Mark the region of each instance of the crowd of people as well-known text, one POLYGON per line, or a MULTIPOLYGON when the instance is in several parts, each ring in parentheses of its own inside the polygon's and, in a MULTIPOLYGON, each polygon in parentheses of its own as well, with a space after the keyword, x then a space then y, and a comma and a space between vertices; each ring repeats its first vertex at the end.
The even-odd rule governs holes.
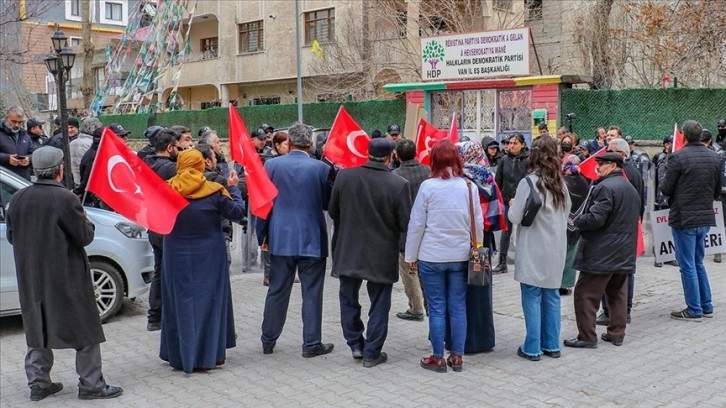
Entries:
MULTIPOLYGON (((514 263, 514 278, 520 285, 526 335, 516 355, 531 361, 560 357, 561 296, 573 294, 578 334, 562 343, 567 347, 597 348, 596 324, 608 326, 599 339, 620 347, 631 319, 639 228, 646 206, 643 170, 655 169, 656 208, 669 208, 678 265, 681 271, 686 309, 670 313, 673 319, 697 322, 714 314, 707 272, 703 264, 705 234, 716 222, 711 202, 726 199, 726 121, 721 120, 716 137, 694 120, 682 124, 686 145, 672 153, 672 137, 664 138, 662 151, 651 159, 637 151, 618 126, 597 129, 593 140, 583 140, 563 127, 552 137, 545 124, 540 125, 540 135, 530 142, 519 132, 497 139, 438 141, 430 152, 430 167, 416 160, 416 144, 402 137, 399 125, 391 124, 385 133, 374 131, 368 147, 368 162, 360 167, 340 169, 321 155, 326 139, 314 143, 311 127, 298 123, 282 132, 265 123, 250 134, 251 140, 278 194, 268 218, 246 217, 247 187, 240 164, 226 161, 218 132, 207 127, 200 129, 195 142, 190 129, 183 126, 151 126, 143 133, 149 144, 138 151, 138 156, 188 202, 168 236, 148 231, 156 265, 149 294, 148 331, 161 330, 159 358, 185 373, 210 370, 225 363, 226 350, 236 345, 230 278, 232 223, 244 224, 248 239, 256 241, 245 255, 261 262, 267 292, 261 326, 261 351, 272 355, 284 326, 293 285, 299 279, 302 295, 302 357, 311 358, 332 352, 335 346, 322 340, 322 305, 327 253, 332 248, 332 275, 339 280, 340 327, 352 357, 368 368, 387 362, 386 343, 394 283, 401 279, 409 306, 396 317, 421 322, 428 316, 431 353, 420 360, 420 367, 436 372, 462 371, 464 356, 495 348, 492 285, 467 285, 468 263, 473 245, 483 248, 496 260, 488 274, 508 273, 508 264, 514 263), (595 154, 597 179, 592 182, 581 175, 580 163, 595 154), (361 317, 360 290, 364 280, 370 303, 366 328, 361 317), (333 235, 329 240, 327 214, 333 222, 333 235), (541 204, 532 216, 531 202, 537 198, 541 204), (509 251, 513 234, 517 251, 509 251)), ((104 126, 96 118, 69 121, 74 190, 62 188, 63 154, 52 138, 43 140, 41 120, 26 120, 21 108, 10 108, 0 131, 0 164, 24 178, 37 180, 33 186, 15 195, 6 218, 9 240, 14 246, 28 349, 26 371, 33 401, 60 391, 62 384, 51 382, 52 348, 74 348, 79 352, 80 398, 112 398, 123 390, 106 384, 100 370, 100 344, 104 339, 92 297, 84 246, 93 238, 92 224, 86 219, 78 196, 90 204, 106 206, 85 189, 104 126), (40 258, 24 256, 50 234, 69 247, 40 258), (74 278, 47 292, 43 288, 60 261, 74 278), (70 310, 55 306, 63 291, 82 291, 87 298, 70 310), (84 316, 85 335, 67 334, 64 322, 73 313, 84 316), (31 214, 50 214, 44 223, 30 222, 31 214)), ((113 123, 108 128, 124 139, 130 132, 113 123)))

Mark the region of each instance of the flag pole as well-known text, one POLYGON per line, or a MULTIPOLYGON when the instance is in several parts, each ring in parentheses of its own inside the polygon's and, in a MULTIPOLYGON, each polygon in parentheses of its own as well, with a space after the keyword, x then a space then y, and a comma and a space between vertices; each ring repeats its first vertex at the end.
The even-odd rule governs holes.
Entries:
POLYGON ((300 21, 299 0, 295 0, 295 17, 296 25, 295 23, 296 41, 296 59, 297 81, 297 97, 298 119, 299 123, 304 123, 303 120, 302 83, 301 60, 300 31, 300 21))
POLYGON ((97 162, 96 158, 99 151, 101 151, 104 141, 106 138, 106 133, 108 130, 107 126, 103 131, 101 137, 98 148, 96 151, 96 156, 94 158, 90 174, 89 173, 89 178, 87 182, 81 202, 82 207, 84 204, 87 196, 88 190, 88 186, 90 186, 93 178, 94 172, 97 162))

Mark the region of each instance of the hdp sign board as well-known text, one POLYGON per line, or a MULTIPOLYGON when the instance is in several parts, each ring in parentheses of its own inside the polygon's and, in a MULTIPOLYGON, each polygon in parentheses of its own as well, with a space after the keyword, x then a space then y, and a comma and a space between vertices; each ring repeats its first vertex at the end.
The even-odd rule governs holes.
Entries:
MULTIPOLYGON (((657 262, 665 262, 675 260, 675 247, 671 228, 668 224, 669 209, 652 211, 651 216, 651 221, 653 236, 653 241, 655 256, 657 262)), ((722 203, 718 201, 714 201, 713 206, 716 226, 710 228, 705 239, 705 254, 709 254, 726 253, 726 239, 724 231, 724 221, 722 213, 723 210, 722 203)))
POLYGON ((530 44, 529 27, 516 29, 426 37, 421 39, 422 63, 422 80, 445 80, 476 79, 498 77, 530 75, 530 63, 529 52, 530 44))

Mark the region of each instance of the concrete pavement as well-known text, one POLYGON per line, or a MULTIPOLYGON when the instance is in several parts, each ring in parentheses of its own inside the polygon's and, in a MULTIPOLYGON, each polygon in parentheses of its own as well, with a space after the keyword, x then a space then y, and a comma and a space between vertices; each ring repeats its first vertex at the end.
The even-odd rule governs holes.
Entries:
MULTIPOLYGON (((330 277, 326 279, 323 324, 324 340, 337 346, 330 355, 309 359, 301 358, 300 285, 294 287, 286 326, 272 356, 262 354, 259 336, 265 292, 261 273, 236 274, 231 278, 239 346, 228 351, 226 364, 220 369, 189 375, 175 371, 158 358, 159 332, 146 332, 146 298, 126 303, 120 314, 103 326, 108 340, 102 347, 105 377, 110 384, 122 386, 126 392, 118 399, 90 403, 77 400, 77 376, 74 370, 74 350, 57 350, 52 379, 63 382, 66 389, 37 403, 30 402, 23 366, 25 342, 19 317, 0 319, 0 407, 46 406, 63 407, 89 406, 178 407, 301 407, 385 406, 406 407, 458 406, 537 407, 726 407, 726 311, 721 307, 726 291, 726 265, 713 263, 709 255, 707 262, 715 304, 715 317, 699 323, 677 321, 669 318, 669 311, 684 308, 680 277, 676 267, 653 268, 653 258, 639 259, 632 324, 628 326, 622 348, 601 341, 597 350, 562 349, 562 358, 530 362, 516 356, 516 350, 523 340, 524 327, 519 290, 512 273, 494 276, 494 303, 497 344, 493 352, 464 357, 464 372, 439 374, 420 369, 418 360, 430 353, 426 323, 398 320, 394 314, 407 308, 402 284, 395 284, 388 339, 384 348, 389 354, 389 362, 368 370, 352 359, 339 326, 338 281, 330 277)), ((576 335, 572 297, 562 297, 562 340, 576 335)), ((368 307, 365 290, 360 291, 364 308, 368 307)))

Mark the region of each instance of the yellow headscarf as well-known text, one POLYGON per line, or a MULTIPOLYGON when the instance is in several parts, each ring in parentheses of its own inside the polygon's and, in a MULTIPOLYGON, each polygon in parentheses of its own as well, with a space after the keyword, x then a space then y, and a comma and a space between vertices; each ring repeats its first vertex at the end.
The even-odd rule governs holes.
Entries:
POLYGON ((231 199, 231 197, 227 190, 219 183, 208 181, 204 175, 205 165, 203 157, 201 152, 195 149, 189 149, 180 153, 177 158, 177 175, 167 181, 171 186, 175 190, 187 199, 200 199, 211 195, 219 191, 224 195, 231 199))

